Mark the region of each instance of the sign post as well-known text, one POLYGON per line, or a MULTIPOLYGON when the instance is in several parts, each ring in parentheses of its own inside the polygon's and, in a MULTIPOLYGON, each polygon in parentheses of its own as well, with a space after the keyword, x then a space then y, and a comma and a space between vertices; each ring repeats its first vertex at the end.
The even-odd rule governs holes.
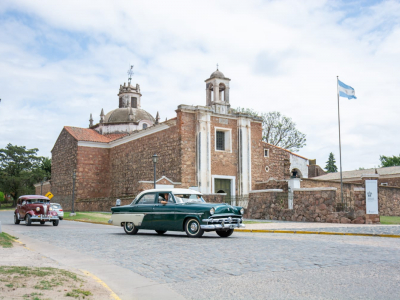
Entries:
POLYGON ((366 214, 379 214, 378 199, 378 180, 365 180, 366 203, 366 214))

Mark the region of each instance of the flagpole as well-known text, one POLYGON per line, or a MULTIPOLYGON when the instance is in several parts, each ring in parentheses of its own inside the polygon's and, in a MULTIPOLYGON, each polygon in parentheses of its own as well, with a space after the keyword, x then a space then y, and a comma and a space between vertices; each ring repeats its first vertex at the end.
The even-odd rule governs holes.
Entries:
POLYGON ((338 81, 338 75, 337 77, 337 91, 338 109, 338 116, 339 134, 339 146, 340 164, 340 173, 341 191, 341 202, 343 206, 343 188, 342 171, 342 166, 341 149, 341 141, 340 124, 340 115, 339 98, 338 81))

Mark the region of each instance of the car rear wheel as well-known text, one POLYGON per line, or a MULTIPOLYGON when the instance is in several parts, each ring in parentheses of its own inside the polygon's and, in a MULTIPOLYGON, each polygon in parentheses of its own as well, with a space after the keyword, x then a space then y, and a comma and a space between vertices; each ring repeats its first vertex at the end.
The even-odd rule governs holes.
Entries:
POLYGON ((156 230, 154 230, 158 233, 156 234, 162 235, 168 231, 156 230))
POLYGON ((19 218, 17 214, 14 214, 14 224, 20 224, 20 222, 19 218))
POLYGON ((25 224, 26 226, 30 226, 31 224, 31 217, 28 213, 28 215, 26 215, 25 220, 25 224))
POLYGON ((59 220, 63 220, 63 217, 59 217, 59 220))
POLYGON ((201 230, 200 224, 198 220, 194 218, 189 218, 185 223, 185 231, 188 237, 200 237, 204 234, 204 230, 202 228, 201 230))
POLYGON ((124 231, 128 234, 133 235, 137 233, 138 232, 138 228, 131 222, 125 222, 124 227, 124 231))
POLYGON ((40 221, 40 224, 43 225, 45 224, 45 221, 40 221))
POLYGON ((53 226, 58 226, 59 222, 59 220, 54 220, 53 222, 53 226))
POLYGON ((221 237, 227 237, 231 236, 234 231, 234 229, 230 229, 226 231, 224 230, 219 230, 215 232, 221 237))

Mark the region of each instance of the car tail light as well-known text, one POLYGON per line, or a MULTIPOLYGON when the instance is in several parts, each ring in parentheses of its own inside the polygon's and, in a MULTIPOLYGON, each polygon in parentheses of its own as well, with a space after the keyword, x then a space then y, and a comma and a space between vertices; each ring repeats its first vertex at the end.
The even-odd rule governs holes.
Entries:
POLYGON ((63 209, 59 209, 59 211, 63 211, 63 209))

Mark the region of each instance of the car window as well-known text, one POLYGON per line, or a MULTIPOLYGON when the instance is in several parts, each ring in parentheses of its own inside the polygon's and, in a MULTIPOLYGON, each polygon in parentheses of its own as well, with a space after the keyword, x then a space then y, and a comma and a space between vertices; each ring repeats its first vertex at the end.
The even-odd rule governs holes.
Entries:
POLYGON ((23 200, 21 205, 25 205, 26 203, 25 199, 24 202, 23 200))
POLYGON ((175 194, 175 198, 177 202, 177 203, 194 202, 203 202, 204 204, 205 200, 202 197, 201 195, 195 194, 175 194))
POLYGON ((171 193, 165 192, 166 193, 160 192, 158 197, 158 203, 161 203, 161 201, 168 201, 170 203, 175 203, 175 202, 171 193))
POLYGON ((156 194, 154 193, 148 193, 150 194, 146 194, 141 197, 137 203, 138 204, 154 204, 155 202, 155 198, 156 194))
POLYGON ((57 204, 53 204, 52 207, 52 208, 59 209, 61 208, 61 205, 57 204))

